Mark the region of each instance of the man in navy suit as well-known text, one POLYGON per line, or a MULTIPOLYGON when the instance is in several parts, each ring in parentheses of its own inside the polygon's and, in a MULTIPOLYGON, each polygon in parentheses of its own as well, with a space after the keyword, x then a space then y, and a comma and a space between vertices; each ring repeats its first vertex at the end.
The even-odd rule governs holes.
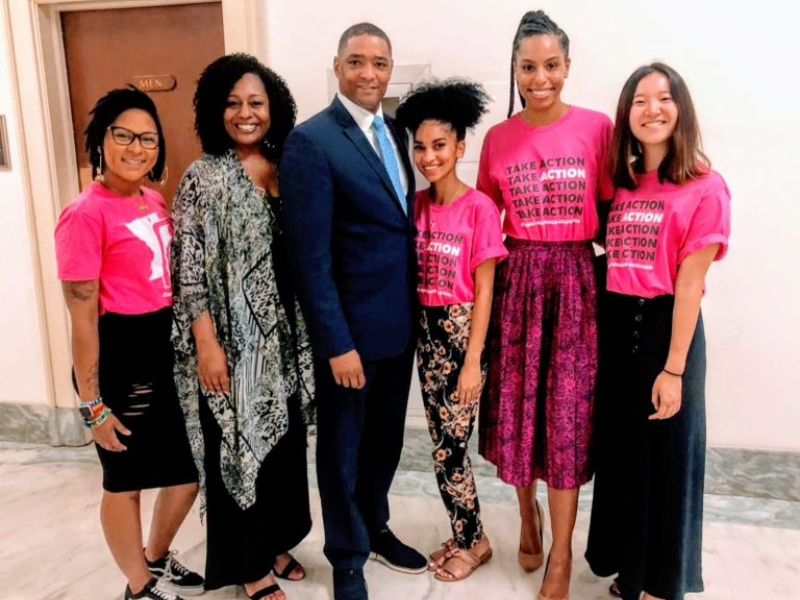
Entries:
POLYGON ((381 29, 367 22, 352 26, 342 34, 333 66, 340 90, 330 106, 295 129, 286 140, 281 167, 284 229, 295 272, 299 299, 311 336, 316 358, 318 424, 317 469, 325 532, 325 555, 332 564, 335 600, 363 600, 368 597, 362 566, 372 557, 397 570, 416 573, 426 571, 427 558, 398 540, 388 527, 389 511, 387 495, 400 458, 412 367, 415 270, 413 247, 413 211, 414 181, 405 137, 380 107, 392 73, 391 41, 381 29))

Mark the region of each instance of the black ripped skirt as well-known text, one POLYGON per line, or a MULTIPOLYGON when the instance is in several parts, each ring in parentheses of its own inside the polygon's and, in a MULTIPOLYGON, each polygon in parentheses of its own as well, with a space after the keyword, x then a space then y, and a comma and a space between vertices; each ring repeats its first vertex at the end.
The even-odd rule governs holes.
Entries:
POLYGON ((132 435, 116 434, 127 450, 112 453, 95 444, 103 469, 103 488, 110 492, 121 492, 186 484, 199 481, 188 440, 182 411, 178 401, 173 376, 173 349, 171 341, 172 311, 169 307, 155 312, 138 315, 106 313, 99 320, 100 359, 99 380, 101 393, 106 404, 132 435))

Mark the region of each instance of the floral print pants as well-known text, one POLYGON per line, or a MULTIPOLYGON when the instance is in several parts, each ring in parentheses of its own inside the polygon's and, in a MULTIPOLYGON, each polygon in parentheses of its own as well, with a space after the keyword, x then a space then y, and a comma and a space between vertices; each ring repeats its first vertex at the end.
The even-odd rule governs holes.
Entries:
MULTIPOLYGON (((465 359, 469 337, 473 303, 421 308, 419 336, 417 350, 417 363, 427 421, 434 447, 433 452, 434 468, 440 492, 451 522, 453 537, 458 547, 468 549, 483 539, 483 530, 473 472, 467 448, 478 411, 478 401, 462 407, 455 394, 460 371, 465 359)), ((482 359, 481 368, 482 381, 485 383, 488 365, 482 359)))

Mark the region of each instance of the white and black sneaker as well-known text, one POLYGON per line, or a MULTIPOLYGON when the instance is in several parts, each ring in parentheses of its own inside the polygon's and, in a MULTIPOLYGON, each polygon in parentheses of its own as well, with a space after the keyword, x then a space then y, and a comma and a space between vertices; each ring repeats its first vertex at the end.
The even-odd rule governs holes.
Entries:
POLYGON ((203 577, 187 568, 175 558, 177 551, 171 551, 165 556, 153 562, 146 560, 150 572, 159 579, 158 588, 175 594, 194 595, 201 595, 204 591, 204 581, 203 577))
POLYGON ((136 594, 132 593, 129 586, 126 586, 124 597, 124 600, 184 600, 181 597, 161 589, 157 587, 158 580, 155 576, 146 584, 142 591, 136 594))

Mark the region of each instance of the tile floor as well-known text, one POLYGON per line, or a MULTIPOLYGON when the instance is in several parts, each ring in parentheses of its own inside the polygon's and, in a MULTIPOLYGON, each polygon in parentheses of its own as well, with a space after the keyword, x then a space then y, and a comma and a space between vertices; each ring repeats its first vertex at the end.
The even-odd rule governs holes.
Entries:
MULTIPOLYGON (((98 519, 101 474, 93 448, 55 448, 0 442, 0 600, 118 600, 125 585, 105 547, 98 519)), ((800 600, 800 503, 795 502, 723 496, 707 496, 704 559, 706 593, 689 597, 707 600, 746 600, 768 598, 800 600)), ((543 573, 526 574, 515 564, 518 520, 513 493, 495 479, 481 475, 478 485, 482 500, 486 530, 495 547, 494 559, 468 580, 453 584, 439 583, 429 575, 401 575, 370 561, 366 570, 372 600, 437 600, 534 599, 543 573)), ((393 530, 405 540, 427 553, 448 536, 448 523, 436 491, 432 472, 400 471, 391 498, 393 530)), ((330 598, 330 572, 321 551, 323 539, 317 490, 311 489, 315 528, 294 554, 308 568, 309 576, 302 582, 282 585, 289 600, 325 600, 330 598)), ((196 569, 203 569, 203 533, 196 506, 176 540, 183 562, 196 569)), ((608 581, 594 577, 581 557, 574 568, 572 600, 607 600, 608 581)), ((591 488, 583 492, 575 537, 575 556, 583 556, 591 488)), ((247 598, 240 588, 227 588, 203 595, 208 600, 247 598)), ((155 494, 144 494, 144 503, 149 511, 155 494)))

